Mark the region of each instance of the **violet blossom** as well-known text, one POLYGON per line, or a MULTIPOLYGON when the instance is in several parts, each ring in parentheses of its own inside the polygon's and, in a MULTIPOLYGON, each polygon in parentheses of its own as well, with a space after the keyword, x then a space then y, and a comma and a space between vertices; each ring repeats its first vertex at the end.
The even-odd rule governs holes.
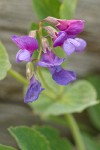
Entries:
POLYGON ((66 32, 64 31, 60 31, 58 34, 58 36, 55 40, 53 44, 54 47, 61 46, 64 50, 67 55, 69 55, 73 53, 74 52, 81 52, 85 49, 86 45, 86 41, 80 38, 76 38, 76 36, 74 39, 74 36, 68 36, 66 32))
POLYGON ((64 60, 64 58, 60 58, 54 54, 51 50, 47 50, 45 53, 43 52, 40 60, 37 64, 38 66, 45 67, 50 67, 57 66, 62 64, 64 60))
POLYGON ((48 51, 47 52, 42 54, 41 60, 36 64, 42 67, 47 67, 50 71, 50 72, 52 75, 52 79, 58 84, 62 85, 66 85, 75 80, 76 80, 76 76, 74 72, 72 71, 64 70, 60 65, 63 63, 64 59, 62 58, 60 58, 57 56, 51 51, 46 50, 48 51))
POLYGON ((56 83, 64 86, 74 81, 75 79, 76 81, 76 76, 75 72, 63 69, 61 66, 55 66, 57 67, 53 67, 49 68, 52 75, 52 78, 56 83))
POLYGON ((40 82, 33 76, 32 77, 30 80, 30 83, 25 96, 24 99, 25 104, 26 103, 31 102, 37 100, 41 92, 44 90, 41 86, 40 82))
POLYGON ((31 59, 33 52, 38 49, 38 41, 34 38, 29 36, 23 35, 25 36, 18 36, 14 35, 14 37, 13 35, 11 39, 13 40, 13 41, 20 49, 16 55, 16 62, 20 62, 24 61, 29 62, 31 59))

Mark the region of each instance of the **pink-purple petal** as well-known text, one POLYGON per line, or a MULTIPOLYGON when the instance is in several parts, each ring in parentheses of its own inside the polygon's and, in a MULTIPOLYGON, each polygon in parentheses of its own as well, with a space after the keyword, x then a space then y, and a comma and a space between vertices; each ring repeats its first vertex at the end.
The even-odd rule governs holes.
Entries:
POLYGON ((84 27, 84 20, 64 20, 58 19, 57 22, 58 20, 58 24, 55 26, 61 31, 67 31, 65 32, 69 35, 76 35, 82 32, 84 27))
POLYGON ((69 26, 66 30, 66 32, 70 35, 76 35, 82 32, 84 27, 84 21, 82 20, 71 20, 68 22, 69 26))
POLYGON ((20 62, 24 61, 29 62, 31 59, 31 53, 29 51, 25 50, 21 50, 23 49, 19 50, 17 54, 16 55, 16 62, 20 62))
POLYGON ((33 51, 38 49, 38 41, 34 38, 27 36, 18 36, 14 35, 16 36, 12 36, 13 43, 14 41, 15 43, 19 48, 24 50, 25 49, 31 52, 33 52, 33 51))
POLYGON ((67 20, 63 20, 59 19, 57 20, 58 22, 59 23, 55 26, 61 31, 65 31, 67 29, 68 25, 68 24, 67 20))

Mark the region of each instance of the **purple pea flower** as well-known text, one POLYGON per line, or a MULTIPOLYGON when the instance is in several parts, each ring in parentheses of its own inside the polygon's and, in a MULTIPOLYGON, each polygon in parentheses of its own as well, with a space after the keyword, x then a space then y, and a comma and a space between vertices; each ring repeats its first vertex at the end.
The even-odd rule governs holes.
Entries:
POLYGON ((19 36, 14 35, 14 37, 13 35, 11 39, 13 40, 13 41, 20 49, 16 55, 16 62, 20 62, 24 61, 29 62, 31 59, 33 52, 38 49, 38 41, 36 39, 29 36, 26 36, 26 35, 18 37, 19 36))
POLYGON ((67 32, 68 35, 76 35, 82 32, 84 28, 84 20, 60 20, 59 18, 58 23, 59 24, 55 26, 61 31, 63 31, 67 32))
POLYGON ((52 51, 48 50, 44 53, 44 51, 41 58, 41 59, 37 64, 38 66, 45 67, 49 67, 58 66, 62 64, 64 60, 64 58, 60 58, 53 53, 52 51))
POLYGON ((86 45, 86 41, 80 38, 76 38, 76 36, 74 35, 70 35, 70 36, 64 31, 60 31, 58 34, 58 36, 54 41, 53 45, 54 47, 59 46, 63 47, 64 50, 67 55, 69 55, 73 53, 74 52, 81 52, 85 49, 86 45))
POLYGON ((34 101, 38 99, 39 95, 42 91, 43 90, 44 90, 41 86, 41 85, 37 79, 33 76, 32 77, 30 80, 30 83, 25 96, 24 99, 25 104, 26 103, 34 101))
POLYGON ((68 33, 66 34, 72 35, 76 35, 82 32, 82 31, 84 27, 84 20, 65 20, 59 19, 52 17, 48 16, 50 17, 45 18, 44 20, 52 24, 61 31, 64 31, 68 33))
POLYGON ((42 54, 41 60, 36 64, 43 67, 47 67, 50 71, 50 72, 52 75, 53 80, 58 84, 62 85, 66 85, 75 80, 76 80, 76 76, 74 72, 72 71, 64 70, 60 65, 63 63, 64 59, 65 58, 60 58, 57 56, 51 51, 47 50, 47 52, 42 54))
POLYGON ((61 66, 55 66, 57 67, 53 67, 49 68, 50 71, 52 75, 53 80, 58 84, 65 86, 66 85, 74 81, 75 79, 76 81, 76 76, 75 72, 63 69, 61 66))

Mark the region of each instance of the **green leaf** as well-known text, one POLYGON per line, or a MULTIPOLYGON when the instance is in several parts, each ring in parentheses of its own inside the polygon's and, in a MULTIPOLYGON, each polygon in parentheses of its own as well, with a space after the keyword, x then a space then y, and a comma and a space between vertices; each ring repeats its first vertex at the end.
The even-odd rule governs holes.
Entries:
POLYGON ((92 107, 91 106, 88 110, 88 113, 91 121, 95 127, 99 130, 100 130, 100 104, 97 105, 92 107))
POLYGON ((49 143, 45 137, 41 134, 35 130, 32 129, 27 127, 12 127, 10 128, 9 129, 9 130, 12 135, 15 139, 19 146, 21 150, 51 150, 49 144, 49 143))
MULTIPOLYGON (((56 82, 52 79, 52 75, 51 75, 49 70, 47 69, 41 69, 41 71, 44 78, 45 76, 45 80, 48 85, 49 86, 55 91, 55 95, 58 94, 58 89, 61 87, 59 85, 55 83, 56 82)), ((50 89, 49 92, 47 88, 46 91, 48 91, 50 94, 50 89)), ((42 81, 40 77, 41 83, 42 81)), ((44 88, 45 88, 45 87, 44 86, 44 88)))
MULTIPOLYGON (((99 130, 100 130, 100 104, 97 105, 92 107, 91 106, 88 110, 88 114, 90 118, 91 121, 95 127, 99 130)), ((98 75, 91 75, 93 76, 89 76, 87 79, 88 81, 92 83, 95 88, 97 92, 97 97, 100 101, 100 76, 98 75)))
POLYGON ((56 0, 33 0, 33 7, 36 12, 38 17, 40 18, 38 19, 43 19, 47 17, 47 16, 58 17, 59 19, 59 14, 58 16, 59 12, 58 14, 60 5, 61 4, 60 1, 56 0))
MULTIPOLYGON (((63 93, 62 91, 62 95, 59 91, 56 93, 55 94, 56 97, 53 99, 49 97, 41 95, 38 100, 34 103, 31 104, 31 107, 36 111, 34 112, 39 112, 42 116, 57 115, 61 115, 66 113, 70 113, 81 112, 88 107, 94 105, 98 103, 96 100, 97 95, 95 90, 93 86, 88 82, 83 80, 79 81, 77 81, 72 84, 69 85, 65 87, 63 93)), ((54 88, 56 87, 52 85, 52 83, 51 82, 52 88, 54 88)), ((47 78, 48 80, 49 83, 49 78, 47 78)), ((56 86, 57 90, 59 89, 56 86)), ((50 95, 50 90, 49 93, 50 95)), ((45 77, 46 79, 46 76, 45 77)))
POLYGON ((91 84, 86 81, 78 81, 73 84, 70 84, 65 91, 61 100, 58 99, 55 103, 48 108, 45 113, 47 115, 51 114, 54 115, 59 115, 67 113, 70 113, 81 112, 88 107, 93 105, 97 104, 96 97, 97 97, 96 92, 94 88, 91 84))
POLYGON ((36 114, 38 114, 43 117, 44 117, 44 113, 47 108, 51 105, 52 105, 52 100, 47 96, 43 95, 44 90, 40 96, 39 96, 38 100, 34 102, 29 104, 30 106, 36 114))
POLYGON ((55 52, 57 55, 58 56, 62 58, 66 58, 66 54, 62 49, 61 47, 55 47, 55 52))
POLYGON ((77 0, 64 0, 60 8, 60 18, 67 19, 72 19, 73 16, 76 8, 77 2, 77 0))
POLYGON ((100 145, 99 140, 97 143, 97 140, 89 135, 85 134, 83 135, 83 139, 85 143, 87 150, 100 150, 100 145))
POLYGON ((9 61, 8 55, 5 48, 1 42, 0 43, 0 80, 4 79, 6 77, 7 73, 7 72, 11 67, 11 65, 9 61))
POLYGON ((39 26, 38 24, 33 22, 30 27, 29 30, 29 31, 32 30, 38 30, 39 26))
POLYGON ((86 78, 95 88, 97 92, 97 99, 100 99, 100 75, 94 75, 90 76, 86 78))
POLYGON ((0 150, 18 150, 12 147, 0 144, 0 150))
POLYGON ((64 138, 60 138, 59 132, 55 129, 51 127, 47 126, 42 126, 44 127, 36 127, 35 129, 45 136, 50 143, 51 149, 54 150, 67 150, 65 149, 69 150, 72 150, 72 146, 70 142, 66 139, 64 138))

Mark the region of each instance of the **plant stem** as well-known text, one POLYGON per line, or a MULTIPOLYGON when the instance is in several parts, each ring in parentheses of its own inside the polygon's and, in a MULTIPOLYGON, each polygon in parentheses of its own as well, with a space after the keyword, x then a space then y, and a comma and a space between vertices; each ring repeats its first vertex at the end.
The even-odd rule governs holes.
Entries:
POLYGON ((27 78, 25 78, 17 72, 15 70, 11 69, 8 71, 8 74, 12 76, 14 78, 25 86, 29 85, 28 84, 28 81, 25 79, 27 78))
POLYGON ((81 134, 77 123, 73 116, 70 114, 68 114, 65 116, 69 125, 71 132, 72 130, 73 137, 77 146, 77 149, 80 150, 85 150, 85 147, 81 134))
MULTIPOLYGON (((42 26, 43 22, 40 22, 39 24, 39 28, 38 32, 40 41, 40 49, 38 57, 38 60, 40 60, 42 52, 42 40, 41 42, 42 36, 42 26)), ((49 86, 48 85, 45 80, 40 69, 38 67, 38 73, 41 78, 42 82, 46 88, 50 91, 55 95, 55 93, 53 89, 49 86)))

